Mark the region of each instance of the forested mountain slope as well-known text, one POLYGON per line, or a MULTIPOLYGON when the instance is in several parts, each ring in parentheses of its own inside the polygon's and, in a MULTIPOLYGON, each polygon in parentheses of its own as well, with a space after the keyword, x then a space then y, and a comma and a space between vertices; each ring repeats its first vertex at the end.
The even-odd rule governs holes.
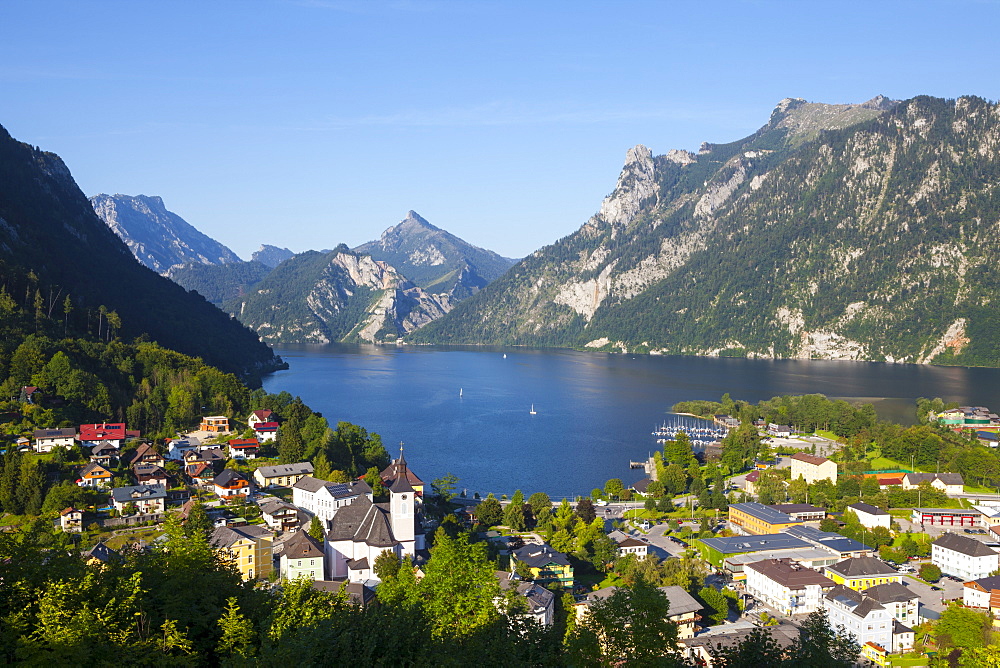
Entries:
POLYGON ((704 145, 698 155, 676 150, 655 158, 645 146, 631 149, 614 192, 605 199, 600 211, 575 233, 531 255, 477 295, 457 306, 448 316, 409 336, 411 341, 575 346, 669 353, 831 358, 1000 365, 1000 305, 995 297, 1000 280, 995 258, 1000 250, 1000 107, 979 98, 941 99, 918 97, 898 104, 879 97, 863 105, 818 105, 790 99, 778 104, 768 124, 750 137, 725 145, 704 145))
POLYGON ((202 299, 140 264, 121 240, 95 213, 90 202, 77 186, 64 163, 57 156, 14 140, 0 127, 0 284, 21 303, 32 302, 40 331, 43 320, 64 318, 70 327, 100 335, 108 331, 107 311, 115 312, 115 333, 126 339, 144 335, 171 349, 200 358, 224 370, 250 375, 273 369, 280 361, 254 333, 202 299))
POLYGON ((202 233, 175 213, 168 211, 160 197, 140 195, 136 196, 99 194, 89 198, 97 214, 126 244, 139 261, 160 274, 168 274, 172 268, 190 263, 215 265, 242 261, 239 257, 226 246, 202 233))

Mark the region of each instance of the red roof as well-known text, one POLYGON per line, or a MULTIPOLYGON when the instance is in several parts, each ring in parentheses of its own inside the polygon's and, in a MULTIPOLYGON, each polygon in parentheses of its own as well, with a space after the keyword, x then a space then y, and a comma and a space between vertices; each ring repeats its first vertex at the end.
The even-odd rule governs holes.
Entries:
POLYGON ((259 441, 255 438, 250 439, 233 439, 228 441, 229 446, 239 448, 255 447, 259 447, 259 441))
POLYGON ((273 421, 271 422, 266 422, 258 423, 254 425, 254 431, 277 431, 279 424, 273 421))
POLYGON ((79 426, 79 438, 83 441, 124 439, 126 434, 125 423, 100 423, 98 424, 88 424, 79 426))
POLYGON ((253 411, 252 415, 256 417, 261 421, 266 421, 274 413, 269 409, 262 409, 253 411))
POLYGON ((755 470, 747 474, 745 480, 749 482, 755 482, 759 479, 760 471, 755 470))
POLYGON ((880 486, 884 486, 903 485, 903 477, 885 477, 878 479, 880 486))

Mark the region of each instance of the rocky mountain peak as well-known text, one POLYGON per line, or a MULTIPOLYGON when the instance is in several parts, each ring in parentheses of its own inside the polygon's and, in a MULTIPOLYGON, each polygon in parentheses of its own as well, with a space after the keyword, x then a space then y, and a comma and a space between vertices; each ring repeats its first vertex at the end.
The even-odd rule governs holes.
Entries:
POLYGON ((627 151, 625 163, 614 192, 603 201, 598 217, 613 227, 623 227, 628 225, 645 205, 656 198, 658 188, 656 183, 654 162, 650 149, 640 144, 627 151))

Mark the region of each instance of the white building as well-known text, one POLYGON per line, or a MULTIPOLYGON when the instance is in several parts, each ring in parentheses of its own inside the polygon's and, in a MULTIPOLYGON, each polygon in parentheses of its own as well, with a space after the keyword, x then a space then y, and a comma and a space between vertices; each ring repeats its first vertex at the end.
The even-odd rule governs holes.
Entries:
POLYGON ((648 553, 648 545, 645 543, 619 530, 615 530, 607 535, 617 544, 617 554, 619 558, 629 554, 633 554, 640 559, 645 557, 648 553))
POLYGON ((415 491, 404 475, 395 480, 389 489, 391 501, 387 504, 372 504, 369 493, 358 495, 350 504, 339 509, 331 520, 326 545, 327 564, 329 579, 346 578, 353 582, 361 582, 378 579, 373 569, 375 560, 382 552, 390 551, 401 558, 405 555, 414 555, 425 548, 424 534, 418 517, 415 491))
POLYGON ((894 618, 892 610, 888 609, 874 598, 846 587, 839 585, 827 592, 822 601, 832 628, 843 626, 847 632, 854 635, 857 643, 862 646, 870 642, 891 653, 913 648, 914 633, 912 629, 894 618))
POLYGON ((857 503, 847 506, 847 509, 853 511, 856 515, 861 525, 868 528, 883 527, 889 529, 891 524, 891 515, 887 512, 875 506, 865 503, 857 503))
POLYGON ((791 474, 791 480, 797 480, 801 475, 807 483, 811 484, 824 479, 836 483, 837 479, 837 464, 829 459, 803 453, 796 453, 790 458, 791 474))
POLYGON ((201 441, 196 437, 185 437, 187 438, 171 439, 167 447, 166 459, 178 461, 183 461, 185 453, 193 451, 198 451, 201 447, 201 441))
POLYGON ((818 572, 787 559, 768 559, 746 564, 744 568, 746 575, 746 592, 785 615, 805 614, 817 611, 822 608, 822 596, 836 584, 818 572))
POLYGON ((968 607, 989 609, 994 608, 1000 608, 1000 576, 991 576, 971 581, 965 583, 963 589, 963 604, 968 607))
POLYGON ((526 618, 533 619, 542 625, 548 627, 553 624, 555 609, 555 593, 533 582, 519 580, 515 574, 499 571, 496 574, 502 591, 514 591, 521 598, 517 599, 522 601, 523 609, 521 613, 526 618))
POLYGON ((958 577, 966 581, 977 580, 988 576, 1000 567, 1000 555, 994 550, 974 538, 948 532, 942 535, 932 543, 931 560, 945 574, 958 577))
POLYGON ((323 547, 306 532, 300 530, 294 534, 284 543, 279 563, 281 577, 286 580, 294 580, 303 576, 312 581, 324 580, 324 564, 325 556, 323 547))
POLYGON ((56 447, 61 447, 72 448, 75 444, 77 431, 72 428, 65 428, 61 429, 43 429, 35 430, 33 434, 34 440, 34 450, 38 453, 49 453, 56 447))
POLYGON ((311 476, 303 476, 292 487, 292 503, 299 508, 319 518, 324 524, 324 528, 329 528, 329 524, 340 509, 346 507, 362 496, 366 497, 370 502, 373 498, 370 486, 363 481, 353 481, 349 483, 334 483, 318 479, 311 476))
POLYGON ((935 473, 909 472, 903 476, 902 488, 905 490, 916 489, 923 482, 928 482, 931 486, 944 492, 949 495, 956 494, 960 494, 964 492, 964 479, 959 473, 935 473))

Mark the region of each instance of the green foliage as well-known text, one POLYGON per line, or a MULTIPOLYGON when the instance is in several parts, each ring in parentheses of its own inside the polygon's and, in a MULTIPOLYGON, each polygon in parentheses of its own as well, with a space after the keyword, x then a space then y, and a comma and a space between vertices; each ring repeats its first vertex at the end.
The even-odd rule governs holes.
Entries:
POLYGON ((919 569, 919 576, 924 580, 930 582, 936 582, 940 579, 942 574, 940 568, 936 565, 932 563, 923 563, 919 569))
POLYGON ((503 520, 504 510, 500 503, 491 492, 476 508, 476 515, 480 523, 489 527, 499 525, 503 520))
POLYGON ((992 623, 988 614, 970 609, 957 604, 951 604, 941 615, 933 630, 935 641, 944 649, 955 647, 967 649, 981 647, 991 644, 992 630, 992 623))

